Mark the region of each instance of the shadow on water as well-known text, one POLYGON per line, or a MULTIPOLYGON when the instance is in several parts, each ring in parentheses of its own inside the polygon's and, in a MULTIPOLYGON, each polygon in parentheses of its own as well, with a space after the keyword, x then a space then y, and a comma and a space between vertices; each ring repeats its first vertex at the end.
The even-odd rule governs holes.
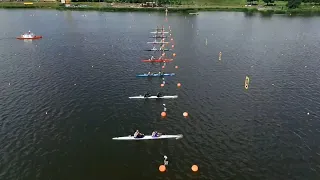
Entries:
POLYGON ((272 11, 263 11, 260 13, 260 17, 265 18, 271 18, 273 16, 274 12, 272 11))
POLYGON ((256 15, 256 13, 249 11, 251 12, 247 11, 249 12, 244 12, 245 17, 252 17, 256 15))

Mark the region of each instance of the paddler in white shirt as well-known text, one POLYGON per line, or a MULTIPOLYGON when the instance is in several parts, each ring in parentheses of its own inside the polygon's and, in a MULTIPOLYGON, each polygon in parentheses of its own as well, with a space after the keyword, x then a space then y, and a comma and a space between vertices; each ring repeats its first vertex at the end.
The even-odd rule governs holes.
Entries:
POLYGON ((136 132, 134 134, 134 138, 143 138, 144 136, 144 134, 140 133, 137 129, 136 132))

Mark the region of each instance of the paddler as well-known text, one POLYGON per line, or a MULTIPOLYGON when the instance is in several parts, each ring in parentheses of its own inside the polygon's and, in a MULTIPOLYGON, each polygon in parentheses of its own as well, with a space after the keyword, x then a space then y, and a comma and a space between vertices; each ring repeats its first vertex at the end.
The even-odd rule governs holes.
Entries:
POLYGON ((168 164, 168 158, 165 154, 164 156, 164 165, 167 166, 168 164))
POLYGON ((134 138, 143 138, 144 136, 144 134, 140 133, 137 129, 136 132, 134 134, 134 138))
POLYGON ((162 134, 156 131, 153 131, 152 133, 152 137, 160 137, 161 135, 162 134))
POLYGON ((146 97, 150 97, 151 96, 149 92, 148 92, 144 95, 145 99, 146 97))

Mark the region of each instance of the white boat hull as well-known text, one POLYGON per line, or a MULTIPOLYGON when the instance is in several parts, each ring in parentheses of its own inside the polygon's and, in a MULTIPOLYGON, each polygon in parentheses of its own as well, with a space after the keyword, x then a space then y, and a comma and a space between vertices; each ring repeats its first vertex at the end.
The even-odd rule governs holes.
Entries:
POLYGON ((162 135, 158 137, 153 137, 150 135, 146 135, 142 138, 134 138, 134 136, 131 136, 117 137, 112 138, 112 140, 151 140, 166 139, 179 139, 183 138, 183 135, 181 134, 177 134, 179 135, 162 135))
POLYGON ((149 33, 156 34, 162 34, 160 33, 166 34, 170 32, 166 32, 156 31, 155 32, 151 32, 149 33))
POLYGON ((169 96, 165 96, 159 97, 155 96, 145 97, 141 95, 139 96, 128 97, 130 98, 128 99, 174 99, 179 97, 177 95, 169 96))
POLYGON ((170 42, 146 42, 149 44, 168 44, 170 42))

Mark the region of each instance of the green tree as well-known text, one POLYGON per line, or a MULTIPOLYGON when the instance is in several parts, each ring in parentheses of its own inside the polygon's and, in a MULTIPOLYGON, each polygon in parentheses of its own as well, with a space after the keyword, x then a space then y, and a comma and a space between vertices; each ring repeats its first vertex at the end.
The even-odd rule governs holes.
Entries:
POLYGON ((263 0, 267 5, 268 7, 269 3, 274 3, 274 0, 263 0))
POLYGON ((302 0, 288 0, 288 5, 287 3, 288 8, 293 9, 299 7, 299 5, 300 5, 302 0))

